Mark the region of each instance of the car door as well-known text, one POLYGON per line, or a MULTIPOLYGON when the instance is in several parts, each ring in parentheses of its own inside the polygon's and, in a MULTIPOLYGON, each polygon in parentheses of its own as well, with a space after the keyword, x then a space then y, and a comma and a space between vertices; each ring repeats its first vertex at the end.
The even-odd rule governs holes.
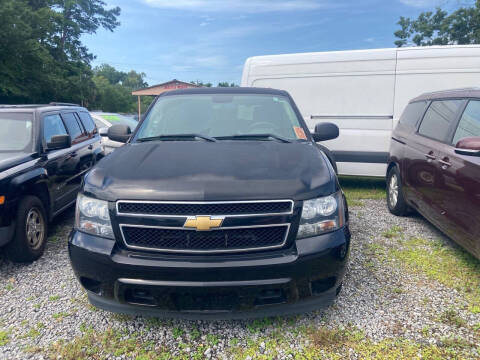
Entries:
MULTIPOLYGON (((74 196, 72 196, 72 188, 67 186, 68 180, 71 176, 69 169, 76 167, 76 159, 71 156, 71 148, 66 149, 62 149, 46 151, 44 156, 45 162, 44 166, 47 171, 50 193, 50 201, 52 205, 52 213, 58 212, 62 209, 70 204, 74 201, 74 196)), ((47 150, 47 145, 53 136, 58 135, 68 135, 66 127, 61 117, 59 112, 51 112, 43 115, 42 124, 43 140, 43 148, 47 150)))
POLYGON ((86 141, 82 142, 83 146, 83 155, 80 160, 82 169, 84 168, 83 174, 87 172, 96 162, 97 156, 101 151, 100 136, 99 138, 97 126, 87 111, 79 111, 75 114, 79 122, 83 127, 86 137, 86 141))
POLYGON ((449 142, 443 145, 439 154, 439 166, 442 179, 441 202, 445 232, 463 246, 480 255, 480 157, 464 155, 455 152, 455 146, 458 141, 466 137, 480 136, 480 100, 470 100, 464 110, 452 132, 449 142))
POLYGON ((69 162, 65 162, 62 171, 66 176, 64 187, 65 187, 65 192, 71 201, 74 201, 77 193, 81 185, 83 175, 90 169, 93 164, 91 140, 89 142, 89 136, 83 126, 77 114, 73 111, 66 111, 61 113, 61 116, 66 126, 72 141, 72 145, 68 157, 69 162))
POLYGON ((432 101, 419 124, 416 132, 411 135, 407 142, 405 149, 405 157, 402 177, 405 179, 405 184, 408 200, 426 217, 439 226, 442 219, 440 204, 441 198, 438 190, 442 185, 442 179, 437 163, 443 143, 445 143, 451 131, 452 126, 463 104, 463 100, 451 99, 453 100, 436 100, 432 101))

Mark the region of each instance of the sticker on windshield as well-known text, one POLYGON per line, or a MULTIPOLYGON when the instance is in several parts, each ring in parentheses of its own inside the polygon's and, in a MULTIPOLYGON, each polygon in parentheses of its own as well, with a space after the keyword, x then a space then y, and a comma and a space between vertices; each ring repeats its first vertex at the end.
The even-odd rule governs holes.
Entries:
POLYGON ((296 126, 293 127, 296 135, 298 139, 302 139, 307 140, 307 138, 303 128, 296 126))

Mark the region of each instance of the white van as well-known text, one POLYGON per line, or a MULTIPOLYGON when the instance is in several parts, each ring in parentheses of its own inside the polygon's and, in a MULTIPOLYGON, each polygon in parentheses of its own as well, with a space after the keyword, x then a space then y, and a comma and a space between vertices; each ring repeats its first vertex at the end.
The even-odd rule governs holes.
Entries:
POLYGON ((340 137, 324 144, 334 152, 339 174, 385 177, 391 132, 409 100, 423 93, 454 88, 480 86, 480 45, 467 46, 450 46, 384 49, 294 54, 251 57, 245 63, 242 79, 242 86, 253 87, 265 87, 286 90, 292 95, 310 129, 313 129, 316 123, 325 121, 337 124, 340 129, 340 137))

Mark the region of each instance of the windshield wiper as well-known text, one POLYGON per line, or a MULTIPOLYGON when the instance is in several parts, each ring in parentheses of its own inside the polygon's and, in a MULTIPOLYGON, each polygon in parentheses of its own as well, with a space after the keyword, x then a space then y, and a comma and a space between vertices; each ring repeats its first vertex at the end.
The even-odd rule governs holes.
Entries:
POLYGON ((199 134, 170 134, 168 135, 161 135, 149 137, 141 138, 137 139, 138 142, 157 141, 168 140, 172 141, 173 140, 192 140, 201 139, 205 140, 209 142, 214 142, 217 140, 214 138, 199 134))
POLYGON ((277 135, 271 134, 241 134, 243 135, 239 135, 223 136, 215 137, 215 139, 222 140, 235 140, 254 139, 273 139, 286 143, 291 143, 292 141, 286 138, 277 135))

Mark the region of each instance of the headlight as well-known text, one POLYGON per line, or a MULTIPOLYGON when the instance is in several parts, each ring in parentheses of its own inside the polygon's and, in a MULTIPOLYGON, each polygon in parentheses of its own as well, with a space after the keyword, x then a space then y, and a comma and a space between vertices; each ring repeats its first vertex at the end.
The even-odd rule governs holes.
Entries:
POLYGON ((109 214, 108 207, 108 202, 88 197, 80 193, 77 198, 76 207, 76 218, 75 225, 76 229, 80 230, 87 233, 113 239, 114 237, 109 214))
POLYGON ((324 197, 304 201, 300 223, 297 235, 297 239, 316 236, 323 233, 339 229, 344 225, 344 206, 343 197, 341 192, 337 192, 337 193, 324 197))

